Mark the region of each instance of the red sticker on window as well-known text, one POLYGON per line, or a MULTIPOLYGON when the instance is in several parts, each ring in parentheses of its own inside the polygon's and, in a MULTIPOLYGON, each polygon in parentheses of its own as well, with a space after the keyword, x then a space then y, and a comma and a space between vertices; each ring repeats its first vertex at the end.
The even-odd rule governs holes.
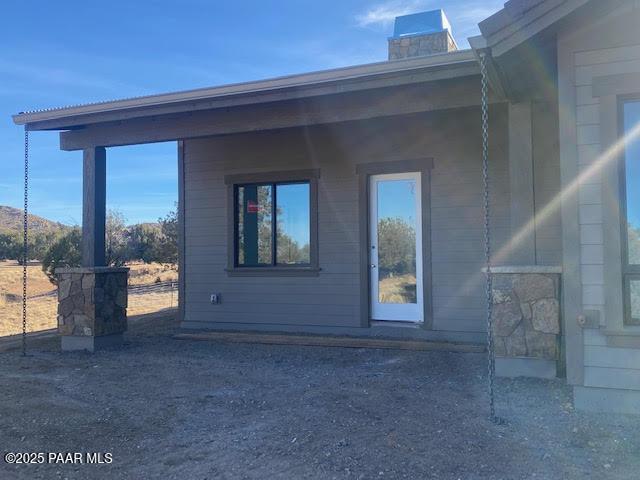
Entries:
POLYGON ((258 203, 254 201, 250 200, 248 200, 247 203, 247 213, 258 213, 259 209, 258 203))

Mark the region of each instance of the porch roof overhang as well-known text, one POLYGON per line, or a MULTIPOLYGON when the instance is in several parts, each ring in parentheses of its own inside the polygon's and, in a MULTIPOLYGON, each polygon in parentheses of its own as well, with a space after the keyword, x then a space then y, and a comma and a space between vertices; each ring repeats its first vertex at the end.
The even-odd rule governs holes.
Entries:
POLYGON ((479 68, 473 50, 462 50, 444 54, 375 63, 229 85, 52 109, 19 113, 13 116, 14 122, 31 130, 61 130, 61 149, 74 150, 92 147, 138 144, 231 133, 337 122, 479 104, 479 92, 468 88, 468 77, 479 76, 479 68))
POLYGON ((590 3, 598 3, 602 4, 608 2, 592 2, 592 0, 508 0, 502 9, 479 23, 480 30, 494 58, 499 57, 520 45, 535 36, 554 26, 583 6, 590 3))
POLYGON ((481 35, 469 38, 469 43, 477 56, 485 52, 487 59, 487 70, 492 88, 502 98, 515 102, 539 99, 552 99, 556 96, 557 74, 557 37, 562 31, 578 29, 584 24, 592 19, 604 16, 612 9, 623 3, 636 0, 607 0, 606 2, 594 0, 509 0, 504 4, 504 8, 479 23, 481 35))

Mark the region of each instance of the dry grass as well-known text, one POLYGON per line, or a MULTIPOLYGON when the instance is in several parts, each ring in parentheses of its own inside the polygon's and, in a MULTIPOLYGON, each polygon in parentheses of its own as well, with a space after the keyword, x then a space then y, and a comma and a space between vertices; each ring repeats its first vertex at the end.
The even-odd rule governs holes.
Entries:
MULTIPOLYGON (((0 262, 0 336, 12 335, 21 332, 22 324, 22 268, 14 262, 0 262)), ((57 305, 56 297, 42 297, 29 300, 28 304, 27 331, 37 331, 56 327, 57 305)), ((177 292, 164 292, 160 293, 149 293, 129 296, 128 315, 135 315, 154 312, 177 305, 177 292)), ((177 272, 174 266, 158 264, 131 264, 130 284, 134 285, 149 284, 161 281, 177 281, 177 272)), ((48 292, 56 288, 49 281, 39 265, 29 265, 28 270, 28 297, 48 292)))
MULTIPOLYGON (((57 301, 55 297, 44 297, 36 299, 30 301, 28 305, 27 326, 27 331, 37 331, 56 327, 56 319, 57 301)), ((17 301, 10 301, 4 300, 4 296, 0 295, 0 336, 12 335, 21 332, 22 326, 22 305, 21 298, 17 301)))
POLYGON ((178 302, 177 291, 172 292, 166 292, 129 295, 128 302, 128 307, 127 311, 129 315, 137 315, 155 312, 161 310, 172 307, 176 307, 178 302))
POLYGON ((400 276, 383 278, 379 283, 379 295, 381 303, 414 303, 417 301, 416 296, 416 279, 414 275, 407 274, 400 276))
POLYGON ((178 281, 178 274, 176 265, 170 264, 165 264, 153 263, 149 264, 139 263, 134 263, 126 265, 130 268, 129 277, 129 285, 140 285, 156 283, 168 281, 178 281))
MULTIPOLYGON (((0 295, 5 294, 15 295, 22 298, 22 267, 15 262, 2 261, 0 264, 0 295)), ((51 291, 54 287, 42 270, 40 265, 28 265, 28 295, 34 295, 51 291)))

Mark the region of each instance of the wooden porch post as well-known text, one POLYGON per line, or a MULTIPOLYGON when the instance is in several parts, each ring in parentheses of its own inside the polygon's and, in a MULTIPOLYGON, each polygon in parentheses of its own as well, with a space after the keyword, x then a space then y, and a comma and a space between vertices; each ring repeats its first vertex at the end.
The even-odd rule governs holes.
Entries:
POLYGON ((82 263, 84 267, 105 266, 106 191, 106 151, 104 147, 84 148, 83 155, 83 211, 82 234, 82 263))

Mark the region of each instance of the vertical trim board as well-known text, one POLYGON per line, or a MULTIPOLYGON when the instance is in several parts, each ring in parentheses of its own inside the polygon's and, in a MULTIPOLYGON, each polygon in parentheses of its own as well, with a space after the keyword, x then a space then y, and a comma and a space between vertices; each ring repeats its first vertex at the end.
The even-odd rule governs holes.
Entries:
POLYGON ((185 321, 186 279, 185 261, 186 249, 185 200, 185 142, 180 139, 177 143, 178 177, 178 270, 178 319, 181 323, 185 321))

